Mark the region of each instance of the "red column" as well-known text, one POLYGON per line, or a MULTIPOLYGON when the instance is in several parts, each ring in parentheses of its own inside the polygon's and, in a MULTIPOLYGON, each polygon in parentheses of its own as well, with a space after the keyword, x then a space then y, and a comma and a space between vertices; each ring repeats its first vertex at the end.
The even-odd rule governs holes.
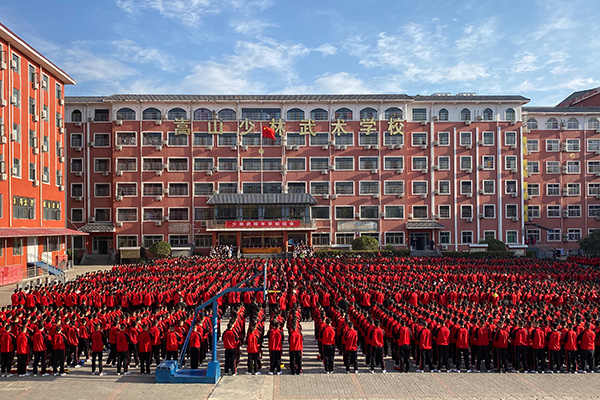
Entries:
POLYGON ((308 246, 312 246, 312 234, 311 232, 307 232, 307 244, 308 246))

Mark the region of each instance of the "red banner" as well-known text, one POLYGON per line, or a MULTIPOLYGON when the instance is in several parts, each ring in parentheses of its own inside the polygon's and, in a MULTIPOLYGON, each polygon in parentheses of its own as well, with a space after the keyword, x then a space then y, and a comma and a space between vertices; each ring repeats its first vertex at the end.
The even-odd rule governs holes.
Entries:
POLYGON ((295 227, 300 227, 300 220, 290 220, 288 221, 225 221, 225 228, 272 228, 295 227))

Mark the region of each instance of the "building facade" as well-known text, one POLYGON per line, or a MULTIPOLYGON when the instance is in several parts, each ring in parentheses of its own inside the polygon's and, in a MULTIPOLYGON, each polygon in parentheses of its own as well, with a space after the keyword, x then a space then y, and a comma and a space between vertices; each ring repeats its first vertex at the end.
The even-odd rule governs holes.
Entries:
POLYGON ((81 233, 65 228, 64 212, 66 208, 65 174, 66 168, 64 113, 64 87, 76 83, 70 77, 29 45, 0 23, 0 285, 15 282, 41 273, 40 266, 55 266, 65 259, 65 244, 69 235, 81 233))

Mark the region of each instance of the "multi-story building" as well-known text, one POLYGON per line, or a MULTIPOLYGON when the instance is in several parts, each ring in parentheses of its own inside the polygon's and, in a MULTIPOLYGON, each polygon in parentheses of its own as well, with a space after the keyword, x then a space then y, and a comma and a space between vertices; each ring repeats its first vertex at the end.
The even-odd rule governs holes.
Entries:
POLYGON ((36 265, 55 265, 64 258, 66 238, 79 232, 65 228, 64 211, 66 207, 64 185, 65 168, 64 127, 64 86, 76 83, 69 76, 3 25, 0 24, 0 285, 19 281, 25 277, 36 275, 39 271, 36 265))
MULTIPOLYGON (((382 244, 402 248, 466 251, 490 236, 501 240, 517 251, 526 248, 532 199, 523 188, 533 180, 522 172, 534 163, 524 152, 523 106, 529 100, 521 96, 458 94, 439 94, 428 96, 388 95, 267 95, 263 96, 155 95, 121 95, 67 98, 68 208, 70 221, 91 236, 76 240, 75 246, 91 253, 108 253, 111 248, 139 246, 147 247, 156 240, 166 240, 175 246, 192 243, 205 252, 214 244, 233 244, 240 248, 277 247, 289 240, 320 246, 346 246, 358 235, 374 235, 382 244), (261 136, 263 126, 275 129, 275 140, 261 136)), ((557 242, 551 248, 576 248, 576 242, 557 242)), ((572 179, 592 179, 583 170, 572 179)), ((539 225, 554 229, 558 227, 544 219, 539 225)), ((595 216, 588 224, 591 229, 597 224, 595 216)), ((570 131, 575 137, 585 131, 570 131)), ((537 111, 528 109, 529 118, 537 111)))

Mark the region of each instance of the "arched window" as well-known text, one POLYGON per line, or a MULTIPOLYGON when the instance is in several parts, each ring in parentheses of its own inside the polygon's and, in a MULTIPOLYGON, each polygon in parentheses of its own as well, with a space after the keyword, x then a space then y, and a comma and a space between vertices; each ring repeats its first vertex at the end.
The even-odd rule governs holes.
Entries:
POLYGON ((74 122, 82 122, 82 112, 79 110, 77 109, 73 111, 71 115, 71 121, 74 122))
POLYGON ((174 108, 168 111, 168 120, 174 120, 177 118, 185 118, 187 117, 187 113, 184 109, 180 108, 174 108))
POLYGON ((551 118, 547 120, 546 125, 546 129, 557 129, 559 128, 559 124, 557 119, 553 118, 551 118))
POLYGON ((292 121, 296 121, 303 120, 304 118, 304 111, 298 108, 294 108, 287 111, 287 120, 292 121))
POLYGON ((443 108, 439 110, 438 115, 439 121, 448 121, 449 119, 449 113, 447 109, 443 108))
POLYGON ((536 129, 538 129, 538 121, 534 118, 529 118, 527 121, 527 129, 531 130, 536 129))
POLYGON ((587 127, 589 129, 596 129, 594 130, 600 129, 600 121, 596 118, 590 118, 592 119, 588 120, 587 127))
POLYGON ((386 110, 385 111, 385 119, 388 120, 391 118, 400 119, 402 119, 403 115, 403 113, 401 109, 397 107, 391 107, 386 110))
POLYGON ((576 118, 572 117, 567 122, 567 129, 579 129, 579 122, 576 118))
POLYGON ((460 120, 463 121, 470 121, 471 119, 471 112, 469 109, 465 108, 463 108, 460 113, 460 120))
POLYGON ((136 119, 136 115, 135 111, 130 108, 122 108, 118 110, 116 115, 117 115, 116 119, 119 120, 134 120, 136 119))
POLYGON ((313 109, 310 113, 310 119, 317 121, 324 121, 328 120, 328 113, 326 110, 319 108, 315 109, 313 109))
POLYGON ((493 121, 494 119, 494 113, 490 108, 486 108, 483 112, 483 120, 488 121, 493 121))
POLYGON ((508 108, 505 112, 505 114, 506 120, 511 121, 515 121, 516 119, 516 113, 514 109, 512 108, 508 108))
POLYGON ((193 113, 193 119, 196 120, 211 120, 213 119, 211 110, 204 108, 198 108, 200 109, 196 109, 193 113))
POLYGON ((230 109, 223 109, 218 112, 218 119, 224 121, 235 121, 236 119, 236 113, 234 110, 230 109))
POLYGON ((377 119, 378 115, 378 111, 373 108, 370 107, 366 108, 365 108, 360 111, 360 119, 369 119, 373 118, 377 119))
POLYGON ((155 108, 151 107, 153 108, 148 108, 143 111, 142 119, 145 120, 160 120, 161 118, 161 112, 159 109, 155 108))
POLYGON ((337 110, 336 109, 334 118, 337 119, 351 120, 352 118, 352 112, 350 109, 346 108, 341 108, 337 110))

